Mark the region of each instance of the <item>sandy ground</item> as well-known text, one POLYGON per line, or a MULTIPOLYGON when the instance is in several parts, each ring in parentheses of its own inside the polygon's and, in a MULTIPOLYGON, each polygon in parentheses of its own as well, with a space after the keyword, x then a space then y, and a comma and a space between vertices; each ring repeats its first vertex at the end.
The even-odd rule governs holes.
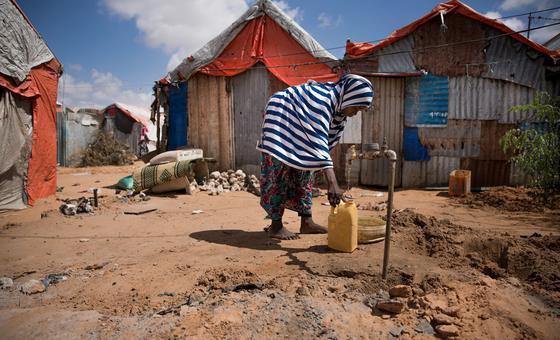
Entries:
MULTIPOLYGON (((26 210, 0 214, 0 277, 15 278, 13 288, 0 290, 0 338, 11 339, 43 338, 54 339, 83 338, 265 338, 419 338, 444 337, 445 326, 460 338, 473 339, 560 338, 560 295, 559 258, 560 211, 546 209, 540 212, 509 212, 490 207, 472 208, 438 191, 404 190, 396 192, 395 203, 402 225, 395 225, 388 280, 380 279, 384 243, 362 245, 351 254, 333 252, 326 247, 327 235, 303 235, 298 241, 270 241, 261 230, 267 225, 257 197, 245 192, 225 193, 217 197, 204 194, 151 196, 151 200, 122 202, 112 189, 102 189, 99 208, 94 213, 65 217, 58 210, 61 199, 88 196, 87 188, 108 186, 131 172, 132 167, 60 169, 57 181, 64 190, 26 210), (387 291, 398 283, 414 288, 411 296, 396 299, 406 306, 401 313, 391 314, 376 308, 378 301, 386 299, 387 291), (64 274, 68 280, 50 285, 44 293, 25 295, 17 288, 31 279, 42 279, 49 274, 64 274), (158 210, 142 215, 124 215, 125 211, 139 211, 151 208, 158 210), (499 249, 494 258, 488 249, 499 249), (203 210, 202 214, 191 214, 195 210, 203 210)), ((373 197, 374 190, 360 188, 350 191, 358 203, 379 202, 388 197, 373 197)), ((326 225, 329 207, 322 204, 326 198, 314 198, 313 214, 316 221, 326 225)), ((300 228, 296 213, 288 212, 284 221, 293 232, 300 228)), ((361 210, 361 214, 384 214, 361 210)))

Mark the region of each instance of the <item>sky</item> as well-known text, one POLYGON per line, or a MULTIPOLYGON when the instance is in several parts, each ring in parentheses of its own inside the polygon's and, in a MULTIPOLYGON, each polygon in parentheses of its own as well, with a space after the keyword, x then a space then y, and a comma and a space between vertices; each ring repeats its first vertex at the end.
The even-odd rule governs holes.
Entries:
MULTIPOLYGON (((119 102, 143 108, 147 111, 152 100, 152 87, 155 81, 163 77, 187 56, 193 53, 218 34, 239 17, 254 1, 244 0, 16 0, 64 67, 64 74, 60 81, 58 101, 69 107, 91 107, 102 108, 114 102, 119 102)), ((372 41, 382 39, 395 30, 423 16, 440 2, 436 0, 400 0, 396 1, 376 0, 276 0, 275 3, 294 19, 324 47, 338 57, 343 57, 345 40, 372 41)), ((560 6, 560 0, 466 0, 462 1, 482 14, 497 18, 560 6)), ((560 25, 531 32, 531 39, 542 43, 560 32, 560 25)), ((560 9, 537 14, 544 18, 532 22, 532 28, 560 21, 560 9)), ((527 15, 502 20, 514 30, 527 29, 527 15)))

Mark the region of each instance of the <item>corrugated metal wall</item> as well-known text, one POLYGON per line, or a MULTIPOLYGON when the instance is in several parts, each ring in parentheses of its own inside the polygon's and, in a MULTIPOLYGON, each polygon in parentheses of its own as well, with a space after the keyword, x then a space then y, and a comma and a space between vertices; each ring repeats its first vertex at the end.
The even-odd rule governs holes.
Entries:
MULTIPOLYGON (((60 122, 64 131, 64 142, 62 146, 63 162, 60 164, 67 167, 77 167, 82 165, 84 153, 88 147, 95 139, 100 131, 100 114, 96 117, 86 114, 68 112, 64 114, 65 118, 60 122)), ((113 125, 113 118, 108 118, 109 123, 113 128, 112 133, 119 132, 120 142, 125 141, 127 146, 129 142, 128 136, 117 130, 113 125)), ((105 131, 109 131, 106 127, 105 131)))
POLYGON ((430 156, 465 157, 479 157, 481 150, 481 121, 469 120, 449 120, 446 127, 432 128, 423 127, 419 128, 419 138, 422 145, 427 148, 430 156))
POLYGON ((189 124, 188 129, 189 145, 195 147, 202 148, 206 157, 214 157, 217 161, 217 167, 220 169, 232 169, 234 166, 233 134, 232 101, 229 88, 225 77, 215 77, 202 74, 197 74, 189 79, 188 90, 188 98, 187 102, 189 115, 189 124))
POLYGON ((514 106, 527 104, 533 101, 536 90, 531 88, 500 80, 489 79, 463 76, 450 78, 449 83, 449 119, 492 120, 499 120, 500 123, 516 123, 526 117, 528 113, 516 112, 509 111, 514 106))
MULTIPOLYGON (((139 148, 139 144, 142 126, 142 124, 137 122, 132 123, 130 133, 125 133, 119 130, 116 125, 116 121, 115 117, 106 117, 103 128, 106 133, 112 134, 115 139, 120 143, 125 145, 129 147, 129 151, 134 154, 138 156, 139 148)), ((71 152, 68 148, 66 152, 66 157, 69 163, 74 162, 72 158, 72 154, 79 154, 79 150, 75 152, 71 152)), ((70 136, 73 135, 80 135, 82 128, 78 127, 77 126, 78 132, 73 132, 68 129, 67 134, 68 140, 72 140, 70 136)), ((118 115, 126 116, 119 112, 118 115)), ((72 144, 71 143, 67 143, 67 146, 72 144)))
POLYGON ((378 58, 378 69, 369 71, 371 72, 400 73, 417 72, 412 55, 412 52, 402 52, 405 51, 412 51, 414 47, 414 38, 410 35, 382 49, 374 55, 378 58))
POLYGON ((256 149, 256 145, 261 136, 263 118, 265 107, 269 97, 270 86, 269 81, 269 72, 264 68, 252 68, 232 78, 234 118, 234 124, 235 164, 236 168, 241 169, 250 174, 258 174, 260 171, 260 154, 256 149))
MULTIPOLYGON (((395 186, 401 186, 401 174, 403 134, 404 98, 405 82, 404 78, 394 78, 370 77, 375 92, 372 108, 362 114, 362 143, 382 143, 384 137, 386 137, 389 148, 396 151, 399 159, 397 166, 397 170, 395 182, 395 186)), ((378 159, 376 160, 362 160, 361 165, 360 183, 367 185, 379 185, 384 186, 388 185, 389 177, 389 162, 385 159, 378 159)))
POLYGON ((403 165, 402 186, 406 188, 415 187, 438 186, 447 186, 450 172, 456 169, 460 169, 461 158, 455 157, 446 157, 436 156, 427 161, 404 161, 403 165))
POLYGON ((405 98, 404 116, 405 114, 405 126, 409 127, 430 126, 446 126, 448 117, 449 87, 449 81, 447 77, 428 74, 420 77, 410 77, 406 78, 405 98))

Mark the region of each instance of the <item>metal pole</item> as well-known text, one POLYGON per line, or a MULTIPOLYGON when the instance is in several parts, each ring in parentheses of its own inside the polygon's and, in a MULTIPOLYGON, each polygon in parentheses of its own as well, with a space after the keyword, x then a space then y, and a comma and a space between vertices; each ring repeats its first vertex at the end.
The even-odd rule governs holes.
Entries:
POLYGON ((98 207, 98 189, 96 188, 93 189, 94 199, 94 206, 97 207, 98 207))
POLYGON ((391 170, 388 192, 388 199, 386 223, 386 228, 384 244, 384 252, 383 263, 382 278, 386 279, 387 275, 389 258, 390 248, 391 226, 391 222, 393 206, 394 183, 395 179, 396 165, 396 160, 390 159, 390 172, 391 170))
POLYGON ((532 19, 532 13, 529 13, 528 20, 527 38, 528 39, 530 39, 530 34, 532 19))

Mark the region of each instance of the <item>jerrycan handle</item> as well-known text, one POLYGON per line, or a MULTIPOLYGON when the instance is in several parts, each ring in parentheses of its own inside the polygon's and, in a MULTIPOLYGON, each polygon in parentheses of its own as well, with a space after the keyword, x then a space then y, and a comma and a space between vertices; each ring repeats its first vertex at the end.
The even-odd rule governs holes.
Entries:
POLYGON ((335 214, 335 216, 338 212, 338 206, 340 205, 336 205, 334 208, 331 204, 331 214, 335 214))

